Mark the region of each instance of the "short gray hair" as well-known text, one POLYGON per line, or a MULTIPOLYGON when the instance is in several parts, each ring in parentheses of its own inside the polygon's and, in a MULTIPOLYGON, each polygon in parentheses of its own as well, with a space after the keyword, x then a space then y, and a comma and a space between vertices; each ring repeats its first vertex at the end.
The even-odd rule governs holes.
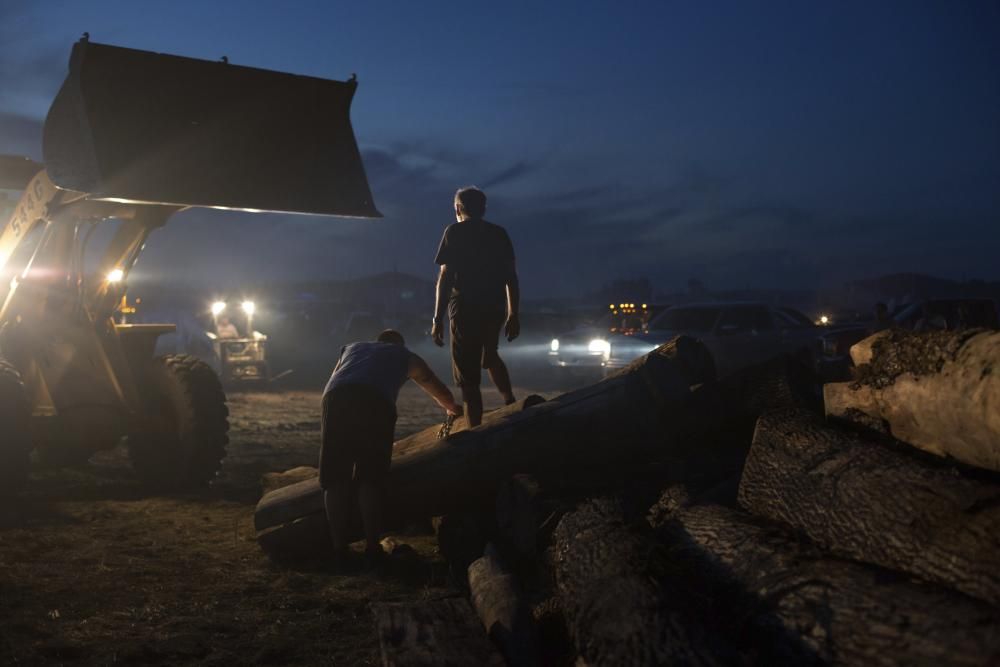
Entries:
POLYGON ((474 186, 467 186, 456 191, 454 199, 455 204, 468 216, 475 219, 481 219, 485 214, 487 198, 484 192, 474 186))

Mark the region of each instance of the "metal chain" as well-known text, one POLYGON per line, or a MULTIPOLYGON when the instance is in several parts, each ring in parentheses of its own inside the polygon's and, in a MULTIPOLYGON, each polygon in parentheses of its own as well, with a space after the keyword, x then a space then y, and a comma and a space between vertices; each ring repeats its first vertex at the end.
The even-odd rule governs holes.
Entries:
POLYGON ((457 415, 448 414, 445 421, 438 432, 437 437, 439 439, 444 439, 448 437, 452 429, 454 423, 457 417, 457 415))

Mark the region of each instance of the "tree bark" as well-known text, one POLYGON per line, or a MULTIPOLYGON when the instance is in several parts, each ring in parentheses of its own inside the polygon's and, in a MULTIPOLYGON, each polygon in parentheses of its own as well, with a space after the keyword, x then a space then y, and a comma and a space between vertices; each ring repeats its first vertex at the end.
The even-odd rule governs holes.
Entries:
POLYGON ((744 513, 719 506, 698 506, 683 509, 657 532, 669 553, 675 575, 719 605, 728 607, 725 614, 743 613, 746 634, 753 635, 765 629, 777 630, 808 647, 814 657, 828 664, 860 665, 941 664, 964 665, 994 664, 1000 657, 1000 616, 994 607, 941 587, 911 580, 881 569, 831 558, 811 544, 799 540, 784 529, 744 513))
POLYGON ((563 516, 553 536, 552 567, 557 591, 567 623, 569 634, 583 661, 593 665, 616 664, 644 665, 663 664, 712 665, 733 663, 733 655, 695 624, 685 623, 682 616, 671 604, 659 581, 668 567, 657 550, 651 532, 626 523, 624 509, 618 500, 604 498, 583 503, 578 509, 563 516))
MULTIPOLYGON (((639 463, 692 444, 684 437, 690 433, 691 387, 713 380, 712 362, 704 345, 690 338, 678 337, 601 382, 527 409, 516 410, 474 429, 438 439, 434 428, 397 443, 388 480, 389 498, 383 515, 387 529, 415 518, 445 514, 493 504, 500 483, 517 473, 564 476, 576 468, 610 467, 639 463)), ((285 487, 262 497, 255 514, 257 531, 265 531, 322 509, 322 497, 316 480, 285 487)))
POLYGON ((510 665, 518 667, 540 665, 538 633, 534 620, 515 577, 505 569, 494 546, 490 544, 486 547, 484 555, 468 567, 468 578, 472 604, 489 636, 500 649, 510 665))
POLYGON ((753 513, 793 526, 823 547, 852 558, 917 575, 993 603, 1000 604, 1000 486, 964 477, 950 467, 926 465, 916 458, 823 423, 821 419, 805 413, 785 412, 760 417, 739 490, 740 504, 753 513))
POLYGON ((448 598, 415 604, 395 603, 380 603, 372 606, 379 642, 383 667, 423 667, 432 666, 465 667, 469 665, 482 665, 490 667, 501 667, 506 664, 501 655, 490 642, 477 621, 475 613, 464 598, 448 598))
POLYGON ((850 383, 832 383, 823 387, 826 415, 850 419, 856 411, 885 423, 894 438, 936 455, 952 457, 969 465, 1000 471, 1000 332, 931 332, 924 334, 904 334, 897 332, 884 332, 858 344, 858 359, 870 358, 870 362, 857 368, 858 381, 850 383))

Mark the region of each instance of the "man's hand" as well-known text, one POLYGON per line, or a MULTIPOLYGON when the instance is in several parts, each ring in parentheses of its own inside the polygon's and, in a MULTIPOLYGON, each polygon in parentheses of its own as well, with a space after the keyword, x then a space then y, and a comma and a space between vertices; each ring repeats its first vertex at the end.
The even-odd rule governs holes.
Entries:
POLYGON ((508 341, 512 341, 518 337, 520 333, 520 327, 519 316, 515 313, 511 313, 508 317, 504 326, 504 333, 508 341))
POLYGON ((444 330, 440 319, 434 318, 432 325, 431 335, 435 344, 439 347, 443 347, 444 343, 444 330))
POLYGON ((458 417, 462 416, 463 412, 462 406, 452 401, 450 405, 446 406, 445 405, 447 414, 453 416, 458 417))

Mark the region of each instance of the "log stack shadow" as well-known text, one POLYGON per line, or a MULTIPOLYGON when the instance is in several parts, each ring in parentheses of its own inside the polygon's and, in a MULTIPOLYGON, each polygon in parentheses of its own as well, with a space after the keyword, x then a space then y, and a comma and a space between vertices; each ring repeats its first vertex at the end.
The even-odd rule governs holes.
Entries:
MULTIPOLYGON (((825 403, 819 406, 794 360, 778 360, 718 381, 701 344, 681 337, 601 383, 544 403, 515 410, 481 427, 439 442, 419 434, 398 468, 405 510, 393 509, 397 516, 435 515, 441 551, 450 563, 458 598, 470 604, 447 603, 448 615, 461 608, 479 619, 475 632, 490 639, 500 659, 511 665, 1000 664, 1000 438, 1000 333, 975 332, 919 334, 882 333, 851 350, 858 364, 856 380, 823 388, 825 403)), ((448 652, 420 648, 417 662, 382 641, 384 664, 448 664, 448 652)), ((424 610, 394 611, 394 618, 445 618, 424 610)), ((301 548, 320 529, 291 540, 301 548)))

